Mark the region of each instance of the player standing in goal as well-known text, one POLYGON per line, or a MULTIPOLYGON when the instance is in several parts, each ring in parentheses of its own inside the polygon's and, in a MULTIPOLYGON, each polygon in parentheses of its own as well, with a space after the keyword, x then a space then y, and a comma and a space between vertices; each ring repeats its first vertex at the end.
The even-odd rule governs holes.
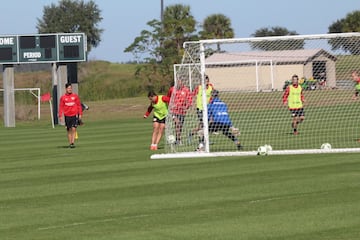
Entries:
POLYGON ((299 79, 297 75, 293 75, 292 78, 292 84, 288 85, 283 95, 283 104, 288 107, 289 111, 291 112, 292 118, 292 122, 293 134, 296 135, 298 134, 297 128, 298 124, 304 121, 305 117, 305 115, 303 105, 305 101, 304 98, 303 91, 302 87, 298 84, 299 79))
POLYGON ((173 86, 169 89, 167 96, 171 99, 170 109, 169 109, 173 119, 175 126, 176 137, 176 141, 175 144, 179 145, 183 144, 181 142, 181 137, 183 125, 185 120, 185 116, 187 111, 191 105, 192 103, 192 98, 191 93, 188 87, 186 87, 180 79, 176 82, 176 86, 177 87, 173 86))
MULTIPOLYGON (((238 150, 241 150, 242 146, 236 136, 232 132, 231 130, 233 126, 229 115, 227 106, 224 102, 220 100, 219 95, 219 90, 213 90, 211 94, 211 102, 208 106, 208 114, 209 124, 208 129, 210 133, 217 132, 221 132, 227 137, 234 142, 238 150)), ((203 135, 200 139, 199 148, 196 150, 201 152, 204 145, 204 138, 203 135)))
MULTIPOLYGON (((202 86, 201 84, 194 90, 193 94, 195 98, 196 104, 196 109, 198 120, 199 121, 198 126, 189 133, 189 138, 191 141, 191 139, 194 134, 198 134, 196 133, 203 128, 203 112, 202 95, 203 93, 202 86)), ((209 103, 211 98, 211 93, 214 88, 213 84, 211 83, 208 75, 205 75, 206 86, 206 90, 205 91, 206 95, 207 103, 209 103)))
POLYGON ((148 97, 150 101, 150 105, 149 106, 146 113, 144 114, 144 118, 147 118, 154 109, 153 126, 152 141, 151 143, 150 150, 158 150, 158 144, 160 141, 164 131, 165 127, 165 123, 166 117, 168 113, 168 104, 170 100, 169 96, 158 95, 153 91, 148 92, 148 97))

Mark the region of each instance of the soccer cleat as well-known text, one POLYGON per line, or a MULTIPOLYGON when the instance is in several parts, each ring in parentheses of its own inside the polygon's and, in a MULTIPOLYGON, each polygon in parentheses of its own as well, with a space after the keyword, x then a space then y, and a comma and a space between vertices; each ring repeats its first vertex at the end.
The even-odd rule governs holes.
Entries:
POLYGON ((198 148, 194 151, 199 152, 204 152, 205 151, 204 148, 198 148))
POLYGON ((69 146, 69 148, 75 148, 74 142, 73 144, 72 142, 69 146))
POLYGON ((203 143, 199 143, 199 144, 196 150, 194 151, 199 152, 204 152, 205 151, 205 147, 203 143))
POLYGON ((157 151, 155 150, 159 150, 158 149, 156 145, 151 145, 150 148, 150 150, 157 151))
POLYGON ((242 150, 243 147, 240 142, 237 142, 236 145, 238 150, 242 150))

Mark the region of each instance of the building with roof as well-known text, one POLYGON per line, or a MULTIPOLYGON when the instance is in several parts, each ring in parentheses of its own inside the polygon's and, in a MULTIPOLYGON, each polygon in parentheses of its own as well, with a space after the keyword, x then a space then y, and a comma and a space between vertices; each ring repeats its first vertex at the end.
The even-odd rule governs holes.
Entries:
POLYGON ((337 58, 326 51, 322 49, 303 49, 299 50, 263 51, 241 52, 233 52, 215 53, 205 59, 206 72, 211 78, 212 83, 220 90, 236 90, 261 91, 282 90, 285 82, 290 79, 292 75, 297 74, 299 78, 312 79, 316 81, 326 81, 327 87, 336 87, 336 72, 335 63, 337 58))

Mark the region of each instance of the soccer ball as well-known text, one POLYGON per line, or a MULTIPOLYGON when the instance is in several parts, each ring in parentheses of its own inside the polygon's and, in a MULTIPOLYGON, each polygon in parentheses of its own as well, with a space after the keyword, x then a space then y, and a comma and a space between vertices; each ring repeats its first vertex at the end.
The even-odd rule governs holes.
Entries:
POLYGON ((273 150, 271 145, 267 144, 265 144, 264 147, 266 147, 267 151, 269 152, 273 150))
POLYGON ((329 143, 323 143, 320 148, 324 150, 328 150, 332 148, 331 144, 329 143))
POLYGON ((264 156, 268 154, 268 148, 265 146, 260 146, 257 150, 257 155, 261 155, 264 156))
POLYGON ((168 143, 170 144, 174 144, 176 141, 176 139, 174 135, 169 135, 167 138, 168 143))

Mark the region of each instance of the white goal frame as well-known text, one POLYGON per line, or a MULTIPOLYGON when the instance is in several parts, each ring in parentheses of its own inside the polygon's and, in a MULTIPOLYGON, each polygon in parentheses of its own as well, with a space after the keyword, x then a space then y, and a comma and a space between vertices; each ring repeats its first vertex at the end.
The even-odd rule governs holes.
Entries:
MULTIPOLYGON (((12 90, 17 91, 29 91, 31 95, 33 95, 37 100, 37 117, 39 121, 40 119, 41 101, 40 88, 15 88, 12 90)), ((0 89, 1 92, 4 92, 4 89, 0 89)))
MULTIPOLYGON (((334 39, 342 37, 350 37, 360 38, 360 33, 342 33, 338 34, 329 34, 307 35, 282 36, 274 37, 245 38, 223 39, 203 40, 192 42, 185 42, 183 46, 185 49, 192 45, 198 47, 198 56, 194 57, 190 56, 184 56, 188 53, 185 51, 182 64, 174 65, 174 79, 176 82, 177 74, 176 69, 180 66, 193 65, 194 69, 197 69, 197 74, 200 75, 200 79, 203 91, 203 100, 204 112, 203 116, 204 130, 203 134, 205 139, 205 150, 201 152, 180 152, 172 151, 162 154, 155 154, 151 155, 151 159, 182 158, 207 157, 228 156, 253 156, 258 155, 257 151, 210 152, 209 141, 209 135, 207 123, 207 106, 205 94, 205 81, 206 69, 209 64, 205 62, 206 49, 205 46, 212 45, 246 43, 260 41, 289 40, 301 40, 305 39, 316 40, 318 39, 323 40, 334 39), (192 63, 184 62, 185 57, 192 59, 192 63)), ((324 149, 298 149, 276 150, 269 151, 267 155, 302 154, 327 153, 345 153, 360 152, 360 147, 342 148, 324 149)), ((256 67, 256 92, 262 91, 259 87, 258 73, 257 72, 258 60, 249 60, 237 63, 248 63, 252 62, 256 67)), ((274 87, 274 78, 273 63, 272 61, 268 61, 271 73, 271 86, 274 87)), ((217 62, 213 64, 227 64, 226 60, 225 62, 217 62)), ((165 131, 165 138, 166 140, 169 133, 165 131)))

